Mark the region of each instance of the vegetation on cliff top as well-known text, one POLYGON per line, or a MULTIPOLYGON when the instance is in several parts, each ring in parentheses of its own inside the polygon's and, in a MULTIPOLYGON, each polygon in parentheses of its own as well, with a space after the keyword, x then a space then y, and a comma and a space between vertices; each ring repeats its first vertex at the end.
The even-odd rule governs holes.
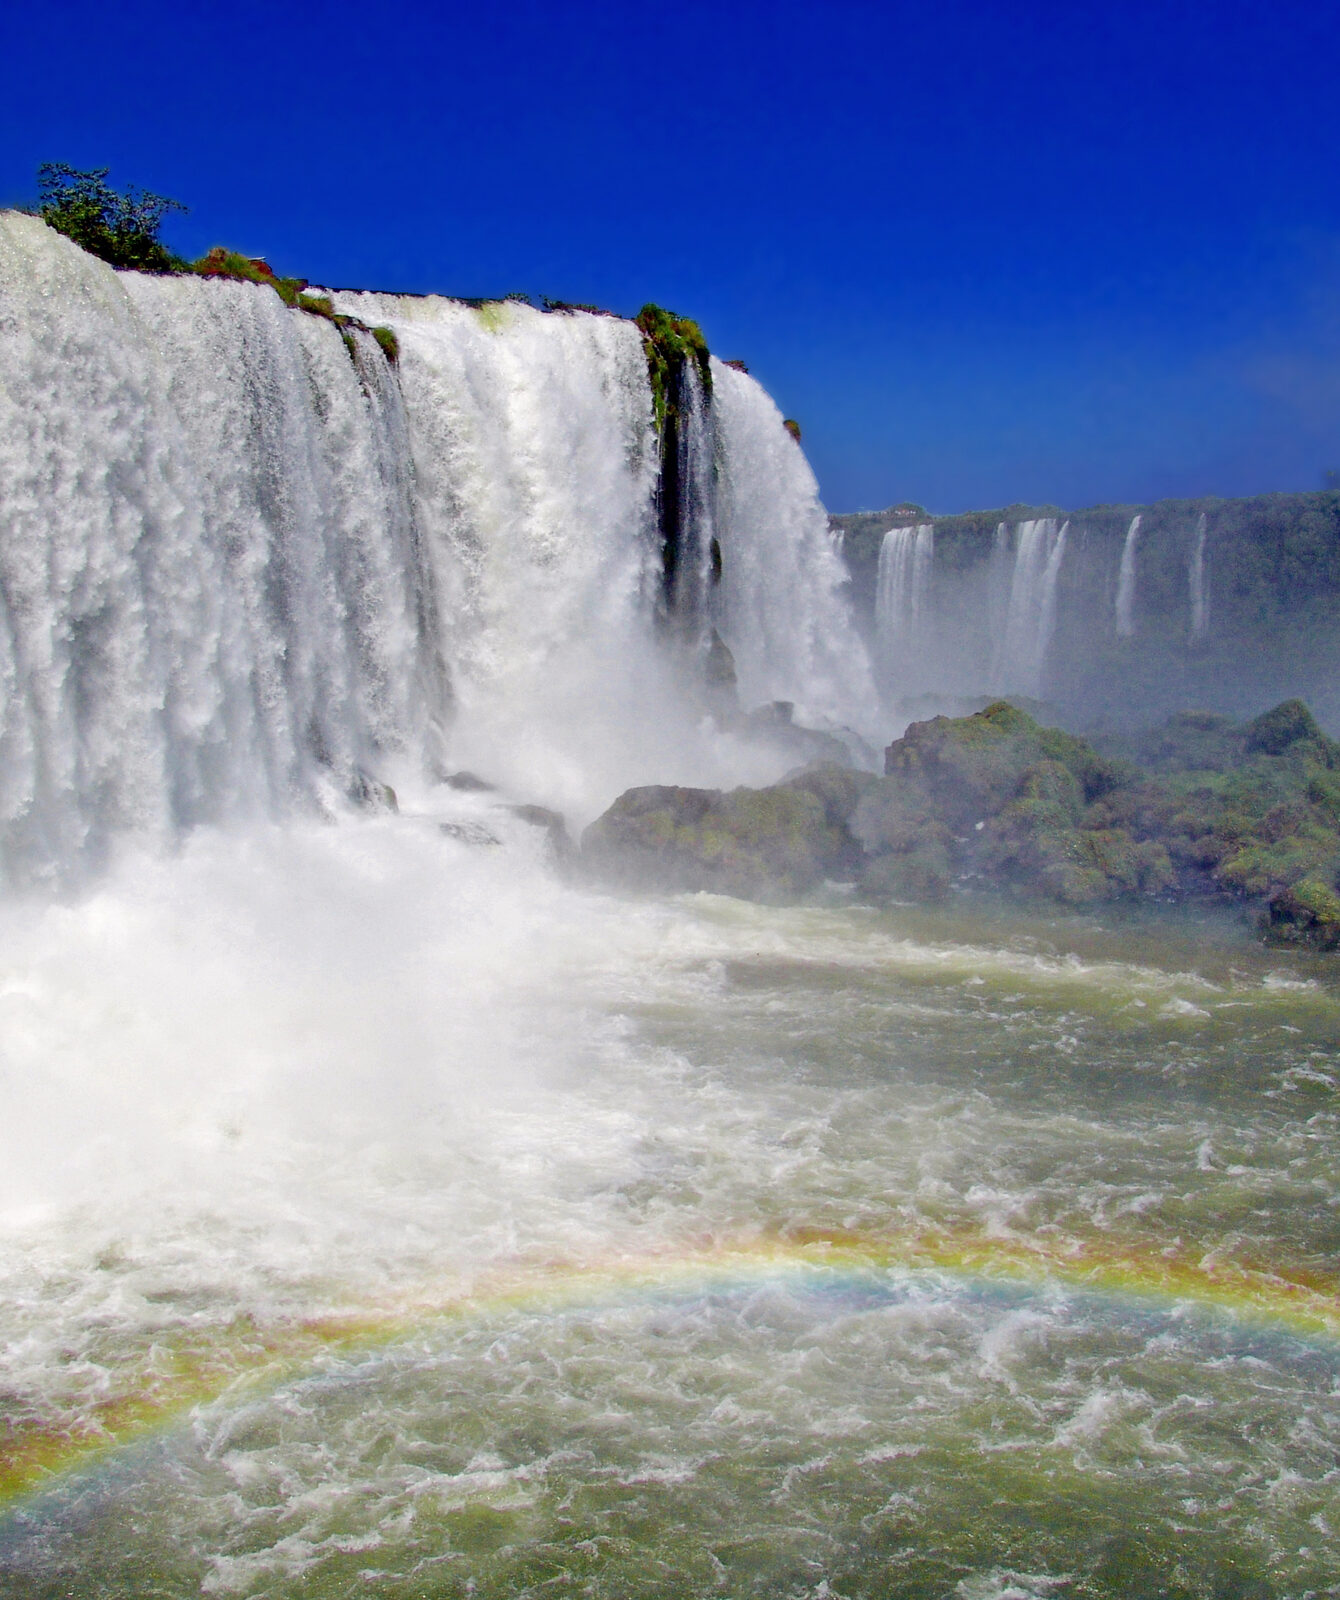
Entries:
POLYGON ((358 319, 337 313, 329 297, 304 293, 308 279, 277 276, 265 261, 217 246, 195 262, 188 262, 169 251, 157 238, 167 214, 189 209, 178 201, 132 187, 120 192, 107 183, 109 168, 82 170, 60 163, 44 163, 38 168, 40 200, 37 210, 43 221, 82 248, 116 268, 167 274, 192 273, 211 278, 223 277, 272 287, 287 306, 328 319, 338 328, 353 353, 352 328, 368 330, 390 361, 398 360, 399 344, 391 328, 369 328, 358 319))
POLYGON ((654 414, 658 432, 664 433, 668 417, 677 415, 680 383, 684 367, 690 362, 696 364, 705 389, 711 393, 710 353, 700 327, 690 319, 680 317, 649 302, 634 319, 643 336, 653 397, 654 414))
POLYGON ((39 202, 37 210, 46 224, 115 267, 154 272, 184 271, 186 265, 160 242, 157 235, 168 213, 187 211, 187 207, 175 200, 133 187, 119 192, 106 183, 110 168, 80 170, 61 163, 43 163, 38 167, 39 202))
POLYGON ((221 247, 216 247, 188 267, 191 272, 210 278, 228 278, 272 287, 286 305, 332 322, 339 330, 352 355, 354 349, 352 329, 356 328, 370 333, 389 360, 396 361, 399 355, 398 341, 392 329, 385 327, 370 327, 359 319, 336 312, 330 297, 305 293, 309 281, 302 278, 277 276, 263 259, 248 257, 221 247))
MULTIPOLYGON (((38 167, 40 198, 36 211, 50 226, 114 267, 160 273, 193 273, 212 278, 224 277, 272 287, 288 307, 323 317, 337 325, 350 343, 349 329, 367 327, 357 319, 336 313, 328 297, 306 294, 308 279, 277 276, 265 261, 217 246, 193 263, 181 259, 160 242, 158 235, 167 214, 189 209, 176 200, 131 187, 119 192, 107 183, 109 168, 82 170, 60 163, 45 163, 38 167)), ((643 336, 658 432, 664 433, 667 417, 676 413, 682 369, 689 360, 696 365, 706 390, 712 389, 709 350, 698 323, 648 303, 634 319, 643 336)), ((534 305, 548 313, 584 312, 597 315, 616 315, 598 306, 511 293, 501 300, 467 299, 463 302, 481 311, 511 301, 534 305)), ((389 327, 367 328, 391 362, 399 358, 398 340, 389 327)), ((741 370, 747 370, 743 362, 733 362, 741 370)), ((797 427, 787 424, 798 438, 797 427)))

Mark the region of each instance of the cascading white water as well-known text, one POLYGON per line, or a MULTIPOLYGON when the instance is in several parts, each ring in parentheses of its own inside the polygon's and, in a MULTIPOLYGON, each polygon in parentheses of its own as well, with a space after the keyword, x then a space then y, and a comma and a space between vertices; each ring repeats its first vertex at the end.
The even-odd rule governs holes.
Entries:
POLYGON ((883 536, 878 559, 875 622, 883 668, 895 687, 907 692, 925 687, 918 666, 924 651, 934 553, 934 528, 930 523, 892 528, 883 536))
MULTIPOLYGON (((1013 692, 1036 696, 1041 694, 1047 654, 1055 627, 1057 586, 1070 522, 1059 524, 1054 518, 1026 520, 1018 524, 998 648, 992 674, 994 686, 1000 692, 1013 692)), ((999 554, 1004 549, 998 532, 996 549, 999 554)))
POLYGON ((716 432, 711 398, 695 361, 685 363, 678 433, 678 481, 681 498, 678 560, 672 603, 687 637, 702 648, 712 608, 711 595, 714 584, 714 543, 718 551, 716 432))
POLYGON ((1205 637, 1209 627, 1210 604, 1206 573, 1207 516, 1202 512, 1198 515, 1188 568, 1192 637, 1198 639, 1205 637))
POLYGON ((1133 637, 1135 629, 1134 613, 1135 609, 1137 561, 1137 545, 1142 519, 1140 513, 1132 517, 1128 527, 1121 555, 1115 604, 1115 622, 1116 632, 1119 637, 1133 637))
POLYGON ((0 859, 9 878, 55 873, 100 855, 118 833, 166 837, 192 824, 332 803, 367 762, 386 768, 407 752, 418 755, 445 708, 403 441, 405 426, 397 389, 373 340, 360 336, 353 361, 332 324, 287 311, 273 293, 235 284, 114 273, 29 217, 1 214, 0 227, 0 675, 0 859))
POLYGON ((654 775, 653 725, 683 749, 694 727, 649 624, 656 582, 652 511, 657 455, 641 336, 630 322, 584 314, 547 315, 513 302, 476 308, 435 297, 348 294, 335 297, 341 309, 395 330, 421 524, 430 558, 456 700, 451 759, 515 790, 585 815, 599 808, 629 773, 654 775))
MULTIPOLYGON (((395 296, 342 294, 341 307, 400 335, 398 374, 368 335, 353 332, 353 358, 331 322, 289 309, 264 286, 114 272, 29 216, 0 215, 0 817, 0 864, 11 879, 60 874, 101 859, 119 836, 175 837, 195 823, 337 809, 372 773, 412 787, 447 764, 477 767, 505 786, 587 818, 634 781, 723 781, 738 767, 691 691, 692 666, 658 634, 659 562, 653 515, 658 450, 641 335, 619 318, 395 296)), ((870 708, 867 667, 838 591, 842 579, 808 468, 766 396, 749 377, 720 367, 714 407, 690 394, 684 436, 695 583, 709 589, 716 477, 727 501, 720 537, 730 581, 716 622, 739 661, 747 704, 788 697, 809 716, 858 722, 870 708)))
POLYGON ((855 630, 842 591, 847 573, 831 542, 814 475, 771 399, 749 376, 712 359, 713 397, 718 453, 718 525, 725 567, 718 595, 720 630, 735 656, 742 701, 748 705, 779 698, 795 702, 799 720, 861 730, 879 727, 878 705, 865 648, 855 630))

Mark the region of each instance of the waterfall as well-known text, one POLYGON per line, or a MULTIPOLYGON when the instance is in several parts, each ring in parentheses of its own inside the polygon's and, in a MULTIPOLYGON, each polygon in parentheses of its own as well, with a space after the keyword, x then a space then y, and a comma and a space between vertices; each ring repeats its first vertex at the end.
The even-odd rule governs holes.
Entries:
POLYGON ((779 698, 795 702, 797 719, 822 725, 872 729, 879 725, 878 705, 866 650, 853 626, 843 589, 848 574, 831 541, 815 478, 799 446, 782 425, 781 413, 763 389, 748 376, 714 359, 712 365, 719 476, 717 505, 724 566, 716 603, 720 630, 735 656, 742 699, 748 705, 779 698))
POLYGON ((930 524, 889 528, 881 543, 878 560, 875 618, 882 663, 895 688, 907 693, 924 686, 918 670, 925 646, 934 552, 934 527, 930 524))
MULTIPOLYGON (((631 781, 721 781, 730 771, 718 739, 704 737, 689 663, 656 623, 667 602, 655 524, 659 453, 641 333, 617 317, 389 295, 339 294, 339 309, 396 330, 401 354, 394 369, 372 339, 287 307, 269 288, 238 282, 115 272, 28 216, 0 213, 0 875, 16 882, 98 865, 122 836, 170 841, 197 824, 339 811, 373 774, 411 789, 449 766, 474 766, 529 797, 590 816, 631 781)), ((669 603, 677 615, 706 618, 734 651, 749 703, 787 697, 811 718, 870 723, 869 675, 808 467, 766 394, 746 375, 716 365, 711 399, 695 374, 684 398, 680 444, 686 535, 669 603)))
POLYGON ((1132 517, 1128 527, 1121 555, 1115 606, 1115 624, 1118 637, 1131 637, 1134 633, 1134 613, 1136 590, 1136 564, 1137 544, 1142 518, 1139 513, 1132 517))
POLYGON ((330 804, 358 781, 359 769, 424 751, 448 707, 405 444, 406 417, 384 357, 372 339, 358 335, 353 359, 331 323, 287 310, 273 293, 234 283, 115 273, 28 217, 0 213, 0 855, 10 878, 51 874, 78 860, 97 862, 122 832, 165 838, 196 823, 330 804))
POLYGON ((692 732, 650 621, 662 601, 653 501, 658 457, 641 336, 628 321, 579 313, 547 314, 509 302, 477 308, 438 297, 337 294, 340 309, 396 331, 418 507, 441 615, 441 634, 456 701, 450 736, 451 761, 566 810, 590 811, 621 785, 622 770, 652 771, 656 736, 683 744, 692 732))
MULTIPOLYGON (((1009 566, 1009 584, 1003 607, 1003 624, 997 632, 998 645, 992 671, 993 685, 998 692, 1040 696, 1047 654, 1055 626, 1057 586, 1070 523, 1059 524, 1055 518, 1025 520, 1016 526, 1013 561, 1009 566)), ((1008 548, 1002 533, 1004 523, 997 533, 995 552, 999 567, 1008 548)))
POLYGON ((1193 638, 1202 639, 1208 632, 1210 607, 1206 576, 1205 557, 1207 530, 1207 516, 1202 512, 1198 515, 1189 563, 1189 591, 1191 615, 1191 633, 1193 638))

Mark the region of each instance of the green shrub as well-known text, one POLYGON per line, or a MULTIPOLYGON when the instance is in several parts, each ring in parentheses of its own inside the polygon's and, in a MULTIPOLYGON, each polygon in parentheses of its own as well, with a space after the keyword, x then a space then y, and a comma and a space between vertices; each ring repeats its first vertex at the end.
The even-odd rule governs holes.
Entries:
POLYGON ((399 347, 397 335, 391 328, 384 326, 376 326, 371 329, 372 335, 378 344, 389 362, 394 363, 399 360, 399 347))
POLYGON ((114 267, 154 272, 179 272, 185 266, 156 237, 167 213, 187 211, 179 201, 132 187, 121 193, 105 183, 110 168, 79 170, 62 163, 43 163, 38 167, 39 213, 46 224, 114 267))

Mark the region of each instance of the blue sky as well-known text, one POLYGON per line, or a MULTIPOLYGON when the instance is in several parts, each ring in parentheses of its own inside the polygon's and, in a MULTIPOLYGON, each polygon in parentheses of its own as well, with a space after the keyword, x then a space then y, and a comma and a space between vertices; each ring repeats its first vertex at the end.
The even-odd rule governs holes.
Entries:
POLYGON ((1340 7, 1168 1, 1160 4, 760 4, 439 6, 399 0, 373 6, 55 2, 7 10, 0 29, 7 83, 0 105, 0 202, 31 197, 40 160, 112 168, 112 179, 177 196, 192 207, 165 235, 187 254, 223 241, 315 281, 476 295, 521 290, 633 312, 650 299, 699 319, 718 354, 742 357, 804 429, 805 445, 833 510, 916 500, 942 512, 1023 500, 1071 506, 1172 495, 1318 488, 1340 448, 1340 7))

